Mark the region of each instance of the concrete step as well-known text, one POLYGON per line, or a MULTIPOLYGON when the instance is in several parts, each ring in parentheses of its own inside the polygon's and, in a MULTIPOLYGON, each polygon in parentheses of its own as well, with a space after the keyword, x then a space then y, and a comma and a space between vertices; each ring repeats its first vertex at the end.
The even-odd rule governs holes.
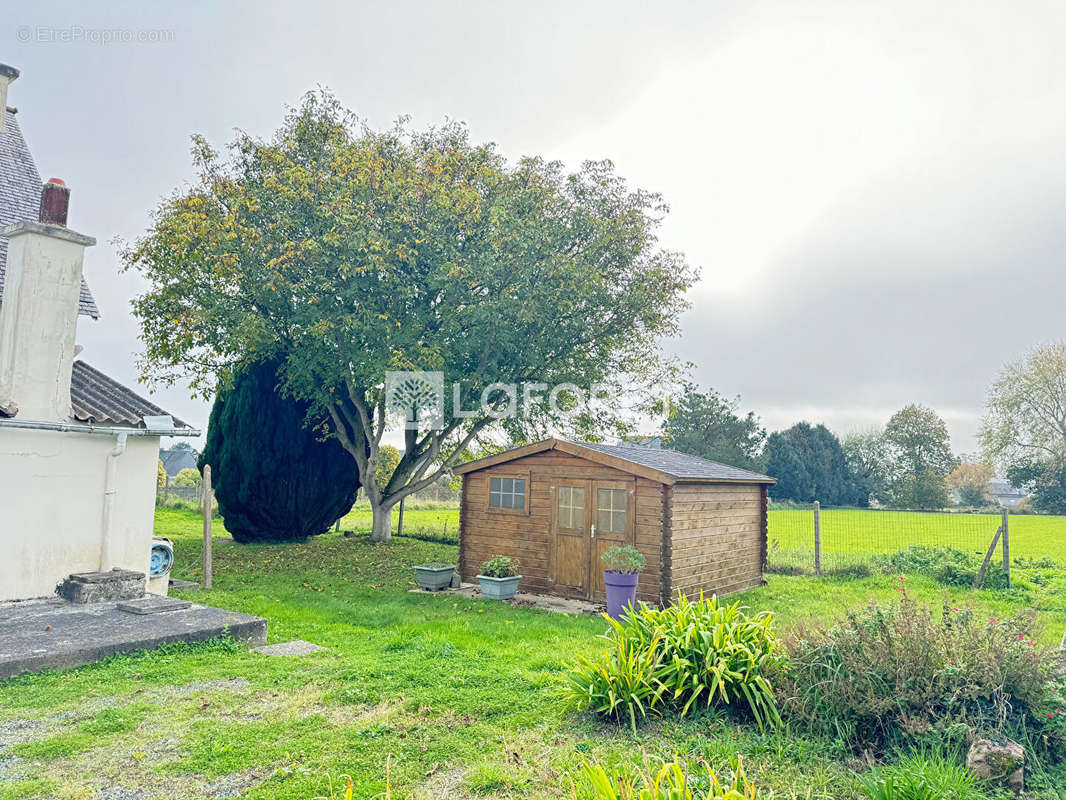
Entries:
POLYGON ((145 593, 145 573, 115 568, 109 571, 75 573, 69 576, 57 587, 56 593, 62 598, 74 604, 82 604, 123 600, 130 600, 143 597, 145 593))

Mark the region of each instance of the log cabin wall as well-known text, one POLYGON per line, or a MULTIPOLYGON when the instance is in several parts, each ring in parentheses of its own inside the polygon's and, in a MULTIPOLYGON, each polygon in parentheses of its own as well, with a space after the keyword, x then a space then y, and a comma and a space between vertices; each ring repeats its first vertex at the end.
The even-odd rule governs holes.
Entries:
MULTIPOLYGON (((515 459, 464 474, 460 516, 459 572, 463 581, 474 582, 483 562, 496 555, 505 555, 518 558, 523 577, 520 587, 523 591, 574 596, 584 593, 555 583, 556 571, 567 566, 553 564, 554 531, 552 525, 556 496, 554 487, 566 480, 618 482, 632 489, 629 507, 632 541, 648 560, 638 585, 638 600, 659 604, 667 587, 661 571, 664 536, 664 484, 555 450, 550 450, 515 459), (528 481, 527 506, 523 511, 491 509, 488 503, 490 477, 522 477, 528 481)), ((593 575, 593 582, 586 593, 601 600, 602 583, 597 574, 602 570, 595 547, 590 547, 586 560, 593 575)))
POLYGON ((692 599, 701 593, 723 595, 762 585, 766 542, 764 507, 765 487, 754 484, 691 484, 678 483, 671 488, 668 553, 672 599, 681 591, 692 599))

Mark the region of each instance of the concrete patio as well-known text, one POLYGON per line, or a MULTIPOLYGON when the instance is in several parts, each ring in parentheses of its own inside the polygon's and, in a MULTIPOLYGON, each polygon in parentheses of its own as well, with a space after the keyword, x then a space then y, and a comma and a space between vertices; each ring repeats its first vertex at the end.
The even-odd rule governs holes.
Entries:
POLYGON ((30 671, 70 668, 97 661, 115 654, 154 648, 171 642, 200 642, 225 634, 253 645, 266 644, 267 620, 261 618, 164 597, 149 596, 135 601, 114 601, 75 605, 59 598, 5 603, 0 604, 0 679, 30 671))

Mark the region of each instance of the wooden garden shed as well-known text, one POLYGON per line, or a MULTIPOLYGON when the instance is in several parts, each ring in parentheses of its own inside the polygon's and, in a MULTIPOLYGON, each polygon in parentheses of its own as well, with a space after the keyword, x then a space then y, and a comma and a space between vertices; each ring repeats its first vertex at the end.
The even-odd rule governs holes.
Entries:
POLYGON ((767 476, 666 449, 579 443, 550 439, 461 465, 453 470, 462 477, 459 554, 459 571, 463 581, 474 581, 481 564, 496 554, 519 558, 524 591, 600 601, 605 597, 600 557, 610 546, 627 543, 636 546, 648 560, 638 586, 638 600, 665 605, 681 591, 687 595, 732 593, 762 584, 767 544, 767 488, 776 481, 767 476))

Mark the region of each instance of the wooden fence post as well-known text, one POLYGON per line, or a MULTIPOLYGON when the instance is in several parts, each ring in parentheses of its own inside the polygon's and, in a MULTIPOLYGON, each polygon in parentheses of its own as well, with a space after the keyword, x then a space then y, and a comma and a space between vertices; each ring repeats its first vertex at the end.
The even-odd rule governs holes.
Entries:
POLYGON ((205 589, 210 589, 212 585, 213 568, 212 557, 212 537, 213 497, 210 465, 205 465, 203 471, 202 497, 201 501, 203 516, 203 581, 205 589))
POLYGON ((397 536, 403 536, 404 507, 405 498, 401 498, 399 505, 399 511, 397 531, 397 536))
POLYGON ((989 564, 1004 531, 1003 523, 997 530, 991 543, 986 553, 981 566, 973 582, 973 589, 979 589, 983 585, 989 564))
POLYGON ((1002 546, 1003 568, 1007 588, 1011 587, 1011 573, 1008 510, 1004 507, 1002 510, 1002 546))
POLYGON ((822 576, 821 541, 820 512, 820 502, 815 500, 813 505, 814 521, 814 536, 815 558, 815 571, 818 576, 822 576))

